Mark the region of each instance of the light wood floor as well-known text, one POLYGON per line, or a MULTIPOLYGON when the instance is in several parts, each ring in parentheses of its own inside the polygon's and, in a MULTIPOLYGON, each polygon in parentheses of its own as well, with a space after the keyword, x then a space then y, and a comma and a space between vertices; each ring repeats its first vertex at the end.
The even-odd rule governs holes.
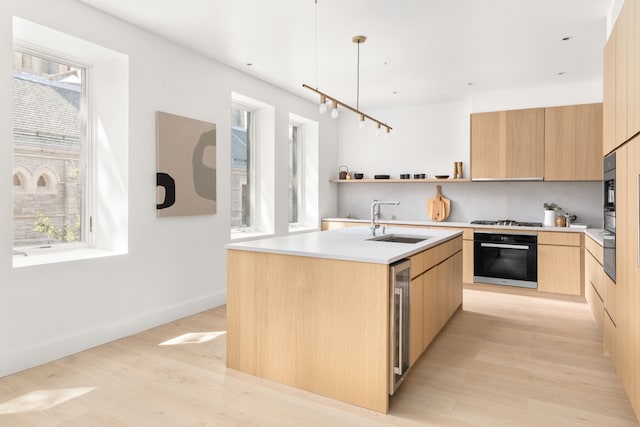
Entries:
POLYGON ((26 371, 0 379, 0 427, 93 426, 419 426, 639 426, 610 362, 601 352, 602 342, 585 303, 468 289, 464 289, 464 310, 458 313, 418 362, 391 402, 389 415, 383 415, 225 369, 225 308, 221 307, 184 319, 26 371), (158 345, 188 333, 183 344, 158 345))

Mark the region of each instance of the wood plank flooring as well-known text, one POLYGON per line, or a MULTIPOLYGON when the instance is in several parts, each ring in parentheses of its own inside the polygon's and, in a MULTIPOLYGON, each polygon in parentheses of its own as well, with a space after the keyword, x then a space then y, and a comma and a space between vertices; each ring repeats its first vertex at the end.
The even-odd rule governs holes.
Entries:
POLYGON ((542 298, 525 294, 498 293, 475 287, 464 290, 464 310, 458 312, 421 358, 391 401, 389 414, 384 415, 225 369, 225 307, 220 307, 38 367, 0 379, 0 427, 99 426, 467 426, 639 426, 609 359, 602 354, 602 341, 586 303, 573 299, 542 298), (158 345, 180 336, 183 344, 158 345))

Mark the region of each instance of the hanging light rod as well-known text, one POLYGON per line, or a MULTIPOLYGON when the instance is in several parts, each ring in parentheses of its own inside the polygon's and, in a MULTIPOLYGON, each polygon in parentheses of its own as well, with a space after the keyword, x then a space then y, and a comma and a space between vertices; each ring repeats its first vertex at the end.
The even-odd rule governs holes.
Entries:
MULTIPOLYGON (((302 84, 303 87, 312 91, 320 95, 321 97, 321 101, 325 101, 329 100, 335 105, 333 105, 335 109, 336 104, 341 106, 359 115, 361 120, 363 120, 363 117, 370 120, 375 123, 376 123, 377 127, 385 127, 389 133, 392 129, 392 127, 386 123, 376 119, 373 117, 364 113, 353 107, 321 91, 306 84, 302 84)), ((321 103, 324 104, 324 102, 321 103)))

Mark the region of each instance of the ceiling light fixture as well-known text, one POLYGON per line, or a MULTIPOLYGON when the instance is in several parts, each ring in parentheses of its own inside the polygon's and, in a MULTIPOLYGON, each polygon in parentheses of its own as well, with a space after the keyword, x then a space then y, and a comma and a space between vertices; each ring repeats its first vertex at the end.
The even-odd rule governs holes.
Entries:
POLYGON ((339 117, 338 105, 352 111, 360 116, 359 127, 364 129, 365 123, 365 119, 368 119, 375 123, 377 131, 382 127, 386 127, 386 135, 390 133, 392 127, 387 124, 364 113, 359 110, 359 84, 360 48, 360 44, 366 42, 366 37, 361 35, 354 36, 351 41, 357 44, 357 100, 355 108, 321 91, 317 88, 318 72, 318 34, 317 11, 317 6, 318 0, 315 0, 315 22, 316 30, 315 34, 316 40, 316 88, 303 84, 302 86, 320 95, 320 102, 318 111, 323 115, 327 110, 326 104, 328 100, 332 102, 331 118, 335 119, 339 117))

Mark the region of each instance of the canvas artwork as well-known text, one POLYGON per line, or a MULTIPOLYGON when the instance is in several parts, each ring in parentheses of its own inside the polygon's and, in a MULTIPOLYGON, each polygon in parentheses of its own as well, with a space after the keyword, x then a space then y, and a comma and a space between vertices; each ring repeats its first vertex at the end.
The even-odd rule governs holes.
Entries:
POLYGON ((156 115, 157 175, 157 216, 161 217, 212 214, 216 214, 216 128, 215 124, 158 111, 156 115))

